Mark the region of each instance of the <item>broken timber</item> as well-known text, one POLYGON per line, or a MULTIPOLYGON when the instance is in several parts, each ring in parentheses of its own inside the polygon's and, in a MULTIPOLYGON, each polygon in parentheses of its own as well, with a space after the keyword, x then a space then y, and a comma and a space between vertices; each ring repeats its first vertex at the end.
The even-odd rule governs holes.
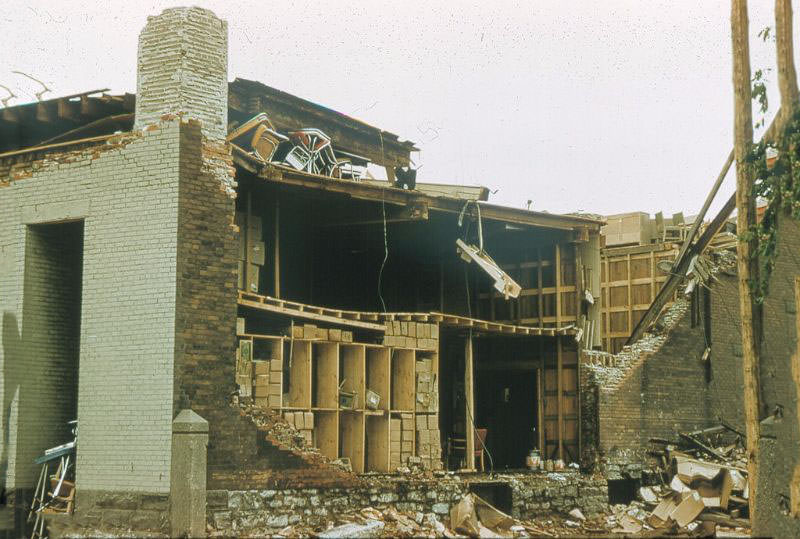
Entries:
POLYGON ((316 306, 240 291, 238 295, 238 304, 244 307, 248 307, 283 315, 337 325, 341 325, 381 332, 385 331, 384 322, 394 320, 438 323, 444 326, 467 329, 478 332, 522 336, 545 336, 574 335, 576 331, 574 325, 556 328, 522 326, 486 321, 463 316, 433 312, 425 313, 385 313, 342 310, 316 306))

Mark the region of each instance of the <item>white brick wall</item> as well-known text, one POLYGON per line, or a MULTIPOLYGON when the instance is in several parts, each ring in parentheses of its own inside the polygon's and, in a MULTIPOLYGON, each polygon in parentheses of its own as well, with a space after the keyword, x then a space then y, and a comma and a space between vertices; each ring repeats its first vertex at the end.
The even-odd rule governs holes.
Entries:
MULTIPOLYGON (((50 165, 0 190, 0 310, 4 322, 0 342, 0 401, 3 407, 0 416, 0 472, 6 471, 6 488, 33 487, 37 471, 31 460, 44 449, 42 436, 20 437, 20 433, 49 429, 36 389, 42 377, 56 374, 40 367, 48 362, 46 344, 28 342, 30 335, 47 335, 47 327, 27 332, 23 306, 27 224, 77 217, 85 218, 78 412, 80 424, 77 489, 168 492, 169 484, 173 381, 178 195, 179 123, 172 121, 121 148, 67 163, 50 165)), ((37 299, 47 303, 47 295, 37 294, 37 299)))
POLYGON ((227 133, 227 23, 217 18, 211 11, 197 7, 165 9, 159 16, 150 17, 139 37, 135 128, 140 129, 157 122, 164 114, 183 114, 186 118, 199 119, 202 123, 203 134, 212 140, 224 140, 227 133))

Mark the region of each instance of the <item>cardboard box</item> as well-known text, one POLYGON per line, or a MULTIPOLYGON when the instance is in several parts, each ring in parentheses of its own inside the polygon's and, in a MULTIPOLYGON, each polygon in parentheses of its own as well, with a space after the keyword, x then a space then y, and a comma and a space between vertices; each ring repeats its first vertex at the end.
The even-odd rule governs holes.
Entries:
POLYGON ((282 382, 283 377, 283 373, 280 371, 274 371, 270 373, 269 378, 270 383, 281 384, 282 382))
POLYGON ((424 360, 420 361, 416 361, 416 367, 417 373, 426 373, 424 372, 430 373, 430 364, 428 363, 424 360))
POLYGON ((430 443, 430 431, 426 429, 427 430, 421 430, 417 431, 417 441, 418 445, 425 445, 430 443))
POLYGON ((270 394, 269 389, 269 385, 258 386, 258 385, 253 387, 253 393, 255 397, 269 397, 270 394))
POLYGON ((303 413, 304 417, 304 424, 306 429, 313 429, 314 427, 314 416, 313 412, 305 412, 303 413))
POLYGON ((304 331, 303 336, 304 339, 315 339, 317 334, 317 328, 315 325, 307 324, 303 326, 304 331))
POLYGON ((391 430, 390 433, 390 440, 393 442, 400 442, 401 440, 401 431, 399 430, 391 430))
POLYGON ((338 342, 341 341, 342 335, 342 331, 343 330, 339 329, 332 328, 328 330, 328 336, 329 340, 338 342))
POLYGON ((343 330, 342 333, 342 342, 344 342, 348 343, 353 342, 353 335, 352 331, 347 331, 343 330))
POLYGON ((294 415, 295 417, 295 412, 284 412, 283 415, 284 418, 289 425, 293 427, 295 426, 295 422, 294 415))
POLYGON ((261 386, 265 387, 269 386, 270 382, 270 374, 258 374, 253 377, 254 380, 253 385, 257 387, 261 387, 261 386))
POLYGON ((269 368, 271 372, 281 372, 282 370, 282 361, 278 359, 274 359, 269 361, 269 368))
POLYGON ((270 361, 255 360, 251 363, 253 363, 253 367, 254 375, 268 375, 270 371, 270 361))
POLYGON ((251 263, 247 263, 246 266, 247 271, 246 274, 246 291, 253 293, 258 293, 259 291, 260 266, 251 263))
POLYGON ((323 340, 327 341, 328 339, 329 333, 328 335, 328 330, 323 328, 317 328, 315 338, 319 340, 323 340))
POLYGON ((424 415, 418 414, 416 417, 416 430, 420 430, 428 428, 427 427, 427 417, 424 415))
POLYGON ((236 329, 237 335, 241 335, 245 334, 245 318, 241 317, 237 317, 236 325, 236 329))
POLYGON ((298 325, 295 325, 291 326, 291 337, 297 339, 303 339, 304 337, 304 326, 298 325))
POLYGON ((391 441, 390 444, 390 452, 393 452, 399 454, 401 450, 401 442, 399 441, 391 441))
POLYGON ((413 442, 409 440, 407 441, 406 442, 405 440, 401 442, 401 453, 407 454, 411 454, 413 450, 413 442))
POLYGON ((280 408, 281 404, 281 398, 280 396, 270 395, 269 398, 269 407, 274 408, 280 408))
POLYGON ((430 337, 433 339, 438 340, 439 338, 439 328, 438 324, 435 324, 435 323, 430 325, 430 337))
POLYGON ((255 241, 250 244, 249 251, 249 262, 256 265, 263 266, 265 263, 265 243, 262 241, 255 241))
POLYGON ((439 427, 439 419, 437 414, 432 414, 427 417, 428 421, 428 429, 431 430, 436 430, 438 433, 439 427))
POLYGON ((260 397, 255 397, 254 399, 254 403, 256 406, 263 407, 268 407, 269 405, 269 400, 268 398, 260 397))
POLYGON ((281 393, 281 384, 279 383, 270 383, 269 386, 269 395, 274 395, 280 397, 281 393))

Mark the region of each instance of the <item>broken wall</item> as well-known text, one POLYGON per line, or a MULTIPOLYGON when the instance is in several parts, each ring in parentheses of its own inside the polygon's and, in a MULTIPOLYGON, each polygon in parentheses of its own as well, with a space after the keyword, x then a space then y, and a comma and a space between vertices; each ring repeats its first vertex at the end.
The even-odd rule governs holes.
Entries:
POLYGON ((609 479, 638 478, 648 462, 647 451, 650 438, 675 439, 678 433, 696 430, 716 424, 721 419, 731 419, 723 412, 740 406, 740 393, 723 391, 736 379, 737 366, 728 355, 712 353, 713 379, 707 383, 706 366, 702 359, 705 346, 701 323, 693 327, 689 301, 684 299, 675 303, 662 318, 665 333, 657 336, 648 335, 616 355, 601 353, 584 353, 582 382, 591 398, 584 400, 584 406, 596 408, 583 410, 584 416, 595 419, 584 422, 584 459, 585 464, 601 460, 609 479), (597 448, 598 454, 591 454, 592 448, 597 448))
POLYGON ((120 142, 73 154, 53 155, 25 171, 25 175, 0 180, 0 247, 3 252, 3 270, 0 274, 0 308, 3 318, 0 364, 3 370, 2 393, 3 479, 7 489, 32 489, 39 469, 32 462, 46 448, 30 440, 22 433, 48 428, 45 414, 34 414, 29 422, 20 420, 37 407, 39 386, 46 378, 58 375, 43 368, 53 357, 31 341, 43 328, 26 328, 25 302, 51 302, 47 289, 25 290, 26 234, 28 225, 84 219, 78 412, 81 440, 77 463, 78 504, 86 493, 120 489, 132 493, 167 494, 169 485, 172 404, 172 363, 175 345, 175 289, 177 232, 179 123, 171 122, 120 142))
MULTIPOLYGON (((758 496, 753 531, 755 535, 782 537, 800 536, 800 520, 789 517, 786 510, 789 499, 789 482, 799 458, 800 434, 797 418, 797 395, 792 379, 791 360, 796 351, 797 334, 796 327, 797 306, 795 302, 794 280, 800 273, 800 223, 782 214, 779 218, 777 256, 769 285, 769 293, 762 307, 763 332, 760 361, 760 418, 768 417, 780 406, 783 418, 768 426, 762 426, 759 461, 758 496)), ((716 365, 720 355, 730 359, 732 375, 728 384, 723 385, 724 377, 717 383, 721 391, 741 396, 742 378, 742 352, 737 281, 735 275, 722 274, 712 288, 712 365, 716 365)), ((721 407, 744 432, 743 408, 740 402, 737 406, 721 407)))

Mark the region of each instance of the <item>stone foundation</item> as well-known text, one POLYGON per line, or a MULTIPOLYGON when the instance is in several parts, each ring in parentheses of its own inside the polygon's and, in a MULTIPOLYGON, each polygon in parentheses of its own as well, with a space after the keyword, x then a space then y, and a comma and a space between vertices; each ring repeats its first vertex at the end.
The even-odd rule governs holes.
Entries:
POLYGON ((399 510, 448 515, 451 507, 470 491, 470 486, 503 483, 507 484, 511 491, 512 514, 515 518, 528 519, 551 513, 565 513, 577 507, 588 516, 599 513, 607 507, 608 493, 606 480, 601 477, 591 477, 571 471, 560 473, 540 473, 505 475, 490 478, 484 475, 475 478, 446 476, 429 479, 417 479, 382 476, 365 479, 365 485, 353 488, 317 488, 237 491, 221 490, 209 491, 207 498, 207 516, 209 526, 217 531, 238 534, 253 530, 278 529, 301 522, 313 526, 322 526, 338 514, 369 506, 375 507, 393 505, 399 510))

